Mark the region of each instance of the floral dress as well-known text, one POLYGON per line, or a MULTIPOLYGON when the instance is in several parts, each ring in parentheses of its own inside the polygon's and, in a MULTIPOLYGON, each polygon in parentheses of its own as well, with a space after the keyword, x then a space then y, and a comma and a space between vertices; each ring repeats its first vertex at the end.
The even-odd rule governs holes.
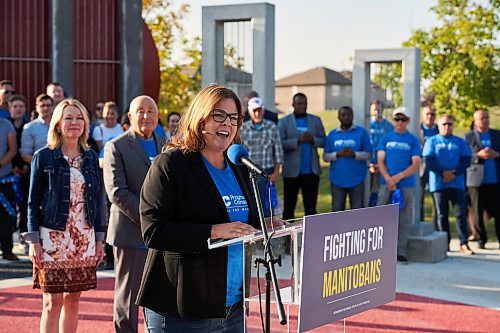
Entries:
POLYGON ((40 269, 35 267, 33 276, 34 288, 39 288, 46 292, 54 293, 71 292, 77 292, 96 288, 97 283, 96 272, 96 245, 94 229, 88 223, 85 195, 85 180, 80 170, 81 157, 71 158, 64 156, 70 166, 70 193, 69 212, 65 231, 61 231, 40 227, 40 239, 43 255, 40 269))

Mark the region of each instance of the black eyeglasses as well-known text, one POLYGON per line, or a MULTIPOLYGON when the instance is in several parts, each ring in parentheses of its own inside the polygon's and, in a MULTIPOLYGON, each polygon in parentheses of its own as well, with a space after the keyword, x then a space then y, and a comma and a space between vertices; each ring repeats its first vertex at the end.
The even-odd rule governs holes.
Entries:
POLYGON ((445 123, 441 123, 442 126, 453 126, 453 123, 449 122, 445 123))
POLYGON ((215 122, 222 123, 229 117, 231 125, 235 126, 239 126, 242 122, 244 117, 237 114, 231 114, 231 115, 220 109, 215 109, 213 110, 212 111, 212 117, 215 122))
POLYGON ((397 117, 392 119, 395 121, 398 122, 405 122, 409 119, 408 118, 402 117, 397 117))

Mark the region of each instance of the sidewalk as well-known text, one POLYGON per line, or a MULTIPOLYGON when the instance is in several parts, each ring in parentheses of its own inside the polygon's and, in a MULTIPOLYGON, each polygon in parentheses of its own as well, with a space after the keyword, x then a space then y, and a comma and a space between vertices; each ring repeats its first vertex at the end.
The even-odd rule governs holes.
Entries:
MULTIPOLYGON (((479 250, 476 243, 471 242, 470 247, 478 253, 473 256, 465 256, 458 253, 458 242, 454 239, 447 259, 435 264, 419 263, 397 264, 397 293, 396 300, 390 303, 346 319, 346 332, 424 332, 428 333, 461 332, 474 333, 497 332, 500 325, 500 251, 497 243, 487 243, 487 250, 479 250)), ((28 255, 20 254, 21 261, 15 266, 23 266, 24 278, 10 278, 0 281, 0 326, 5 333, 33 332, 37 330, 41 306, 41 294, 39 290, 33 290, 28 255)), ((112 332, 112 308, 114 271, 98 271, 98 289, 83 293, 80 311, 80 319, 78 332, 112 332)), ((251 311, 248 323, 249 332, 261 332, 258 311, 251 311)), ((343 332, 342 322, 338 322, 313 331, 316 332, 343 332)), ((0 260, 0 271, 13 266, 12 262, 0 260)), ((292 309, 290 320, 296 322, 297 314, 292 309)), ((276 332, 284 332, 280 327, 276 332)))
POLYGON ((486 250, 478 249, 476 242, 470 242, 469 246, 477 254, 469 256, 458 253, 459 241, 454 239, 449 246, 452 251, 448 252, 448 258, 438 263, 433 264, 423 263, 410 263, 406 265, 397 264, 397 291, 409 294, 434 298, 495 309, 500 311, 500 256, 499 243, 486 243, 486 250))

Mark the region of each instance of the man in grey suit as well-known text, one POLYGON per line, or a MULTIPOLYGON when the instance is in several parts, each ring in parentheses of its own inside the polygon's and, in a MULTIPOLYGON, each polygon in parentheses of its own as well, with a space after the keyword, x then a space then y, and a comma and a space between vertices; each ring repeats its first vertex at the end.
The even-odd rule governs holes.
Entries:
POLYGON ((113 139, 106 144, 104 150, 104 178, 105 188, 111 204, 107 239, 107 243, 113 245, 115 276, 114 321, 115 332, 138 332, 138 308, 135 304, 147 253, 147 248, 142 239, 140 227, 139 196, 144 179, 155 156, 159 154, 166 139, 155 136, 154 130, 158 123, 158 110, 155 102, 150 96, 138 96, 130 102, 129 115, 131 128, 121 135, 113 139))
POLYGON ((280 136, 284 151, 284 161, 282 169, 282 173, 284 181, 284 204, 283 219, 293 219, 299 190, 301 190, 305 212, 305 215, 311 215, 316 214, 316 207, 318 191, 320 170, 319 157, 317 151, 317 147, 323 147, 325 139, 325 131, 320 118, 313 115, 307 114, 307 97, 302 93, 296 93, 293 98, 293 102, 294 112, 280 120, 278 125, 280 136))

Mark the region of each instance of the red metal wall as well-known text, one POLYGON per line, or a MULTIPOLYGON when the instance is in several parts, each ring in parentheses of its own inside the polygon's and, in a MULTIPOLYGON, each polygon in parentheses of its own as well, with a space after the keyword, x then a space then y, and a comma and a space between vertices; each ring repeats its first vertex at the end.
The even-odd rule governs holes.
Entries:
POLYGON ((83 102, 88 108, 93 109, 96 101, 101 100, 107 101, 116 99, 117 77, 119 66, 118 33, 117 0, 74 0, 74 38, 73 43, 74 47, 74 97, 83 102))
POLYGON ((2 0, 0 14, 0 80, 8 79, 14 82, 14 89, 28 98, 28 110, 34 109, 34 102, 37 95, 45 91, 45 86, 50 77, 49 66, 49 35, 48 26, 49 9, 48 0, 2 0))
MULTIPOLYGON (((119 57, 118 0, 74 0, 73 48, 74 52, 74 87, 73 96, 82 101, 91 111, 98 100, 117 100, 119 67, 120 61, 119 57)), ((16 91, 28 97, 28 109, 33 108, 36 95, 45 91, 46 84, 51 81, 50 72, 49 0, 0 0, 2 7, 0 11, 0 80, 9 79, 13 81, 16 91)), ((146 24, 144 24, 143 33, 144 71, 143 76, 145 93, 157 100, 159 94, 160 80, 158 53, 146 24)))

